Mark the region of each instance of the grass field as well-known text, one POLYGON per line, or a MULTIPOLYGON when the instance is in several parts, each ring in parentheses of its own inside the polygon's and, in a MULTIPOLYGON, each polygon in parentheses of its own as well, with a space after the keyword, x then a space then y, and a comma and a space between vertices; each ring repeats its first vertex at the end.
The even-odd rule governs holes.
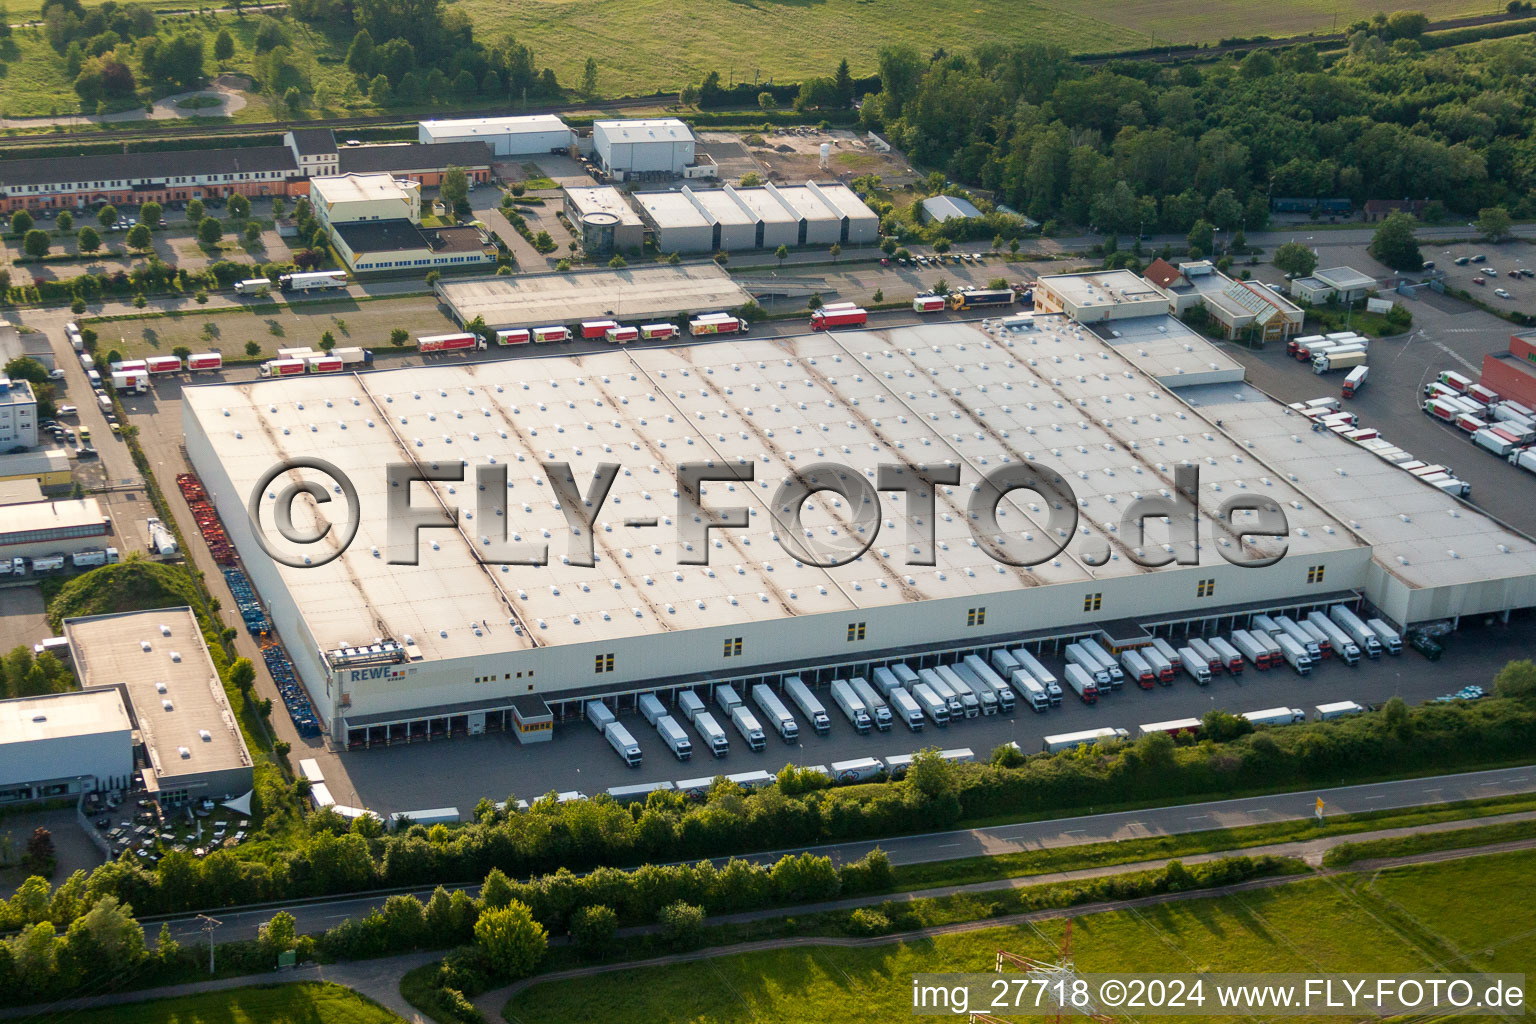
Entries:
POLYGON ((359 346, 385 356, 393 350, 388 339, 391 328, 404 327, 414 335, 446 332, 457 328, 430 296, 355 302, 349 300, 302 303, 295 307, 267 302, 245 311, 102 322, 92 325, 98 332, 101 351, 116 350, 128 359, 171 352, 180 345, 196 351, 219 350, 228 360, 274 358, 278 348, 316 347, 323 333, 330 330, 338 347, 359 346), (248 356, 244 348, 250 340, 262 347, 258 355, 248 356))
MULTIPOLYGON (((1502 970, 1528 972, 1536 962, 1528 937, 1536 925, 1536 906, 1508 907, 1507 893, 1526 889, 1536 853, 1524 852, 1379 873, 1304 881, 1238 896, 1173 903, 1140 910, 1090 915, 1075 919, 1072 950, 1078 969, 1089 972, 1502 970)), ((779 1024, 850 1024, 905 1019, 910 1013, 911 975, 922 972, 991 971, 997 949, 1054 960, 1065 924, 1054 920, 1035 926, 988 929, 926 941, 856 948, 811 947, 728 957, 666 968, 621 972, 578 981, 534 986, 509 1002, 504 1017, 519 1024, 540 1024, 597 1018, 608 1007, 625 1006, 628 1024, 684 1020, 728 1024, 751 1021, 779 1024)))
POLYGON ((68 1018, 76 1024, 399 1024, 401 1018, 351 990, 333 984, 297 983, 262 987, 239 988, 181 998, 124 1004, 108 1009, 68 1013, 68 1018))
MULTIPOLYGON (((460 0, 454 5, 471 16, 478 37, 489 41, 509 30, 534 49, 538 65, 553 67, 563 84, 576 84, 587 56, 598 59, 600 92, 611 95, 675 89, 717 69, 726 81, 800 81, 804 76, 830 74, 846 56, 855 75, 874 74, 880 46, 908 42, 926 54, 938 48, 963 51, 984 40, 1008 43, 1051 41, 1076 52, 1096 52, 1169 43, 1214 42, 1226 36, 1323 34, 1352 21, 1384 9, 1377 0, 1308 0, 1257 7, 1245 0, 1221 0, 1192 6, 1185 0, 890 0, 696 0, 684 5, 665 0, 460 0), (774 45, 793 38, 794 46, 774 45)), ((1468 0, 1430 0, 1412 5, 1435 19, 1493 12, 1493 4, 1468 0)))

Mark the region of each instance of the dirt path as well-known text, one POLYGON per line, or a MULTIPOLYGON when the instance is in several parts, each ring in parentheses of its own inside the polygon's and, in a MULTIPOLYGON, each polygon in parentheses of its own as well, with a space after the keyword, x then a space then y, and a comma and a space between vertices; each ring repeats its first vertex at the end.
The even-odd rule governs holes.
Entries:
POLYGON ((156 120, 230 117, 247 106, 249 101, 243 90, 225 81, 229 76, 221 76, 204 89, 181 93, 155 100, 150 111, 145 111, 142 106, 132 109, 104 115, 69 115, 54 117, 22 118, 0 118, 0 128, 12 128, 23 129, 56 126, 79 126, 95 124, 109 124, 156 120), (209 105, 183 108, 178 104, 196 97, 203 97, 210 101, 209 105))

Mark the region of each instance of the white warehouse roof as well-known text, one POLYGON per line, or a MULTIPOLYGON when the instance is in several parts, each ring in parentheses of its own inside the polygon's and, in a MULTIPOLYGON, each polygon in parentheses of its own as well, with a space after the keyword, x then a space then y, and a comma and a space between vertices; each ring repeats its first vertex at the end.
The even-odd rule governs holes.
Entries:
POLYGON ((0 701, 0 748, 10 744, 131 731, 132 727, 121 694, 114 688, 106 688, 62 693, 0 701))
MULTIPOLYGON (((1016 333, 949 321, 895 329, 408 368, 335 377, 192 387, 183 392, 189 433, 202 431, 237 494, 249 493, 257 477, 286 456, 320 450, 358 485, 361 511, 359 534, 345 553, 325 566, 280 571, 315 643, 325 649, 379 635, 411 638, 425 659, 444 659, 1070 583, 1154 573, 1129 559, 1115 525, 1134 495, 1169 488, 1175 463, 1198 462, 1205 542, 1225 544, 1227 525, 1213 525, 1217 505, 1244 489, 1276 499, 1292 524, 1290 556, 1365 550, 1360 540, 1310 498, 1139 371, 1129 345, 1107 345, 1055 316, 1016 333), (873 548, 848 565, 826 570, 798 562, 773 541, 769 502, 780 481, 801 468, 833 459, 871 476, 878 463, 960 464, 961 484, 944 488, 937 512, 936 565, 907 566, 899 524, 890 521, 873 548), (1006 461, 1030 461, 1063 472, 1080 501, 1080 531, 1114 557, 1099 568, 1083 560, 1075 540, 1055 559, 1025 570, 995 562, 971 540, 966 509, 975 480, 1006 461), (426 464, 499 463, 510 471, 503 507, 510 540, 550 545, 547 568, 480 566, 471 553, 485 542, 473 479, 431 487, 444 505, 461 506, 461 532, 424 531, 418 566, 389 564, 383 464, 414 459, 426 464), (703 485, 706 506, 746 505, 751 511, 748 530, 712 531, 708 566, 678 565, 676 464, 703 460, 755 465, 753 483, 703 485), (581 489, 601 461, 623 466, 594 528, 597 564, 589 569, 561 563, 568 529, 539 464, 567 460, 581 489), (625 519, 656 516, 658 530, 630 529, 625 519)), ((820 537, 850 532, 841 501, 824 495, 811 501, 805 525, 820 537)), ((1043 530, 1036 496, 1022 491, 1002 505, 1011 531, 1043 530)), ((427 485, 417 484, 414 505, 429 501, 427 485)))
POLYGON ((457 140, 500 136, 510 134, 531 134, 549 132, 568 131, 568 126, 555 114, 540 115, 434 120, 419 121, 419 131, 434 141, 445 139, 457 140))
MULTIPOLYGON (((380 172, 364 174, 353 173, 333 176, 320 176, 310 179, 310 186, 316 201, 330 207, 341 203, 397 200, 408 202, 407 185, 389 174, 380 172)), ((411 182, 411 187, 419 189, 419 185, 411 182)))
POLYGON ((593 122, 594 132, 601 132, 612 143, 677 142, 693 140, 693 133, 681 119, 661 119, 599 120, 593 122))

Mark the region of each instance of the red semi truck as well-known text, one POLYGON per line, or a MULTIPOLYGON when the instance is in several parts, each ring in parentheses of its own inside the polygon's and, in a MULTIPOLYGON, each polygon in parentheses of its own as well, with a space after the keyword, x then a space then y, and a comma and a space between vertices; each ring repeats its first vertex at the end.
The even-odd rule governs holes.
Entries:
POLYGON ((159 374, 180 372, 183 367, 181 359, 176 356, 151 356, 145 360, 147 371, 152 374, 159 374))
POLYGON ((418 352, 427 353, 477 349, 484 346, 478 336, 472 333, 462 333, 436 336, 419 337, 417 341, 418 352))
POLYGON ((836 327, 858 326, 866 323, 868 314, 864 309, 856 307, 844 307, 840 308, 820 308, 812 314, 810 325, 813 330, 824 330, 836 327))
POLYGON ((599 320, 597 321, 584 321, 580 323, 581 336, 585 339, 592 339, 603 338, 609 330, 621 326, 618 322, 611 320, 599 320))
POLYGON ((187 367, 189 371, 205 371, 222 369, 222 355, 218 353, 198 353, 188 356, 187 367))

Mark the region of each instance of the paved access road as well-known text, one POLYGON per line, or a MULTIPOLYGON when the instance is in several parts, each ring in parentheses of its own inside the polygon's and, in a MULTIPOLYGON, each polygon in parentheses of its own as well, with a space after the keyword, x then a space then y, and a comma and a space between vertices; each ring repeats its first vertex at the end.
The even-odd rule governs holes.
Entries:
MULTIPOLYGON (((1325 801, 1325 814, 1352 813, 1439 804, 1536 792, 1536 766, 1423 778, 1076 817, 813 847, 811 852, 828 856, 839 863, 856 860, 876 846, 885 849, 894 864, 911 864, 1101 842, 1297 820, 1313 816, 1318 797, 1325 801)), ((375 895, 218 913, 218 941, 255 938, 260 927, 280 908, 293 914, 299 934, 322 931, 347 918, 364 916, 384 899, 375 895)), ((184 944, 197 941, 203 935, 201 922, 192 917, 170 919, 172 935, 184 944)), ((771 861, 792 850, 777 850, 748 856, 747 860, 771 861)), ((147 932, 158 932, 158 919, 145 919, 147 932)), ((415 893, 423 901, 431 896, 430 888, 415 893)), ((479 886, 466 886, 472 896, 479 886)))

